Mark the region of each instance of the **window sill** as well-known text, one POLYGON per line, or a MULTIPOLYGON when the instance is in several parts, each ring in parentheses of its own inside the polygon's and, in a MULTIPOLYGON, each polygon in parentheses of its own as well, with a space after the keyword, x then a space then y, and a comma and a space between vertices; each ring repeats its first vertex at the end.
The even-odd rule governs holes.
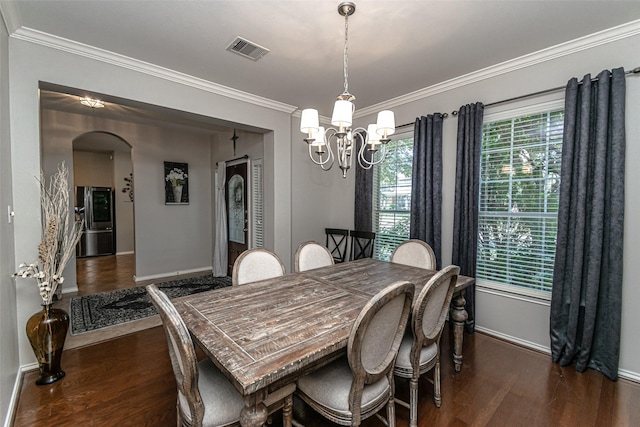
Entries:
POLYGON ((476 287, 482 291, 491 294, 513 299, 515 299, 547 306, 550 306, 551 292, 542 291, 501 284, 484 280, 476 280, 476 287))

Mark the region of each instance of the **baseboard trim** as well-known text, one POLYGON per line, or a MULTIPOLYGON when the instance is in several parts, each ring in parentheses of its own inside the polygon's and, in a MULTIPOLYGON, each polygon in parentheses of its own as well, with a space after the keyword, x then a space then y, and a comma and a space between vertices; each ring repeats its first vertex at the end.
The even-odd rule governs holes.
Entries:
POLYGON ((77 283, 76 284, 74 287, 66 287, 66 285, 62 291, 62 294, 77 293, 79 291, 77 283))
POLYGON ((640 384, 640 374, 630 371, 622 369, 619 369, 618 373, 619 377, 633 382, 638 383, 640 384))
MULTIPOLYGON (((533 342, 514 337, 509 335, 476 325, 476 330, 487 335, 527 348, 550 355, 551 355, 550 348, 533 342)), ((640 383, 640 374, 635 372, 623 369, 618 369, 618 377, 637 383, 640 383)))
POLYGON ((11 397, 9 403, 4 423, 4 427, 10 427, 13 425, 17 407, 18 400, 19 398, 25 372, 38 369, 38 364, 36 363, 20 366, 17 372, 11 397))
POLYGON ((476 325, 476 330, 483 333, 517 345, 541 352, 547 354, 551 354, 549 347, 545 346, 526 340, 486 328, 476 325))
POLYGON ((127 255, 136 253, 133 251, 123 251, 121 252, 116 252, 115 256, 123 255, 127 255))
POLYGON ((134 276, 134 280, 136 283, 144 281, 159 279, 170 279, 179 276, 188 274, 199 273, 212 273, 212 266, 203 267, 172 272, 169 272, 157 274, 142 276, 134 276))

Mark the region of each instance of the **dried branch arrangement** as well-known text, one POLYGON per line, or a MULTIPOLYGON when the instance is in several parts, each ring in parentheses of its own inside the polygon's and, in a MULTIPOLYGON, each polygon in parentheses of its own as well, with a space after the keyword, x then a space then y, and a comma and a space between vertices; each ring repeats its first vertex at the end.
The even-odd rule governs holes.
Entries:
POLYGON ((42 239, 38 246, 38 262, 30 264, 23 263, 19 267, 19 271, 13 276, 27 278, 34 278, 38 281, 39 291, 44 305, 51 304, 60 286, 64 280, 62 274, 66 265, 72 256, 83 229, 83 220, 70 221, 70 203, 68 177, 69 172, 63 161, 58 167, 57 173, 53 175, 47 186, 44 172, 40 177, 40 198, 42 213, 42 239))

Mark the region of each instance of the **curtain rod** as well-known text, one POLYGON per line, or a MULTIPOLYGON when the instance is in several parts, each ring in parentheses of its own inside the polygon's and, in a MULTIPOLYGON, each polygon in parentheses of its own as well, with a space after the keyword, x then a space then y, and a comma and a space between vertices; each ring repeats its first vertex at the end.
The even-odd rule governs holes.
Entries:
MULTIPOLYGON (((484 106, 487 107, 495 106, 497 105, 531 97, 545 94, 557 91, 566 88, 566 85, 561 86, 544 90, 515 97, 487 104, 484 106)), ((640 73, 640 67, 637 67, 631 70, 625 71, 625 76, 636 74, 640 73)), ((590 80, 594 83, 599 78, 595 77, 590 80)), ((454 115, 458 115, 456 111, 454 115)), ((580 81, 579 84, 583 84, 580 81)))
MULTIPOLYGON (((244 159, 248 159, 250 157, 247 155, 243 155, 243 156, 229 160, 225 161, 226 163, 230 163, 235 161, 244 159)), ((216 162, 216 167, 219 163, 220 162, 216 162)))
MULTIPOLYGON (((483 105, 486 107, 490 107, 514 101, 528 98, 545 94, 554 92, 566 88, 566 85, 565 85, 536 92, 518 96, 495 102, 483 105)), ((625 71, 625 76, 633 74, 640 74, 640 67, 637 67, 631 70, 625 71)), ((398 126, 395 128, 407 127, 415 124, 413 123, 409 123, 398 126)), ((454 111, 450 114, 457 117, 458 111, 454 111)), ((595 77, 590 80, 593 82, 599 79, 595 77)), ((447 113, 443 113, 443 118, 447 118, 447 113)))
MULTIPOLYGON (((416 123, 414 122, 410 122, 412 123, 401 124, 403 125, 396 126, 396 129, 409 126, 412 126, 416 123)), ((441 114, 442 118, 445 119, 448 117, 448 113, 435 113, 437 114, 441 114)))

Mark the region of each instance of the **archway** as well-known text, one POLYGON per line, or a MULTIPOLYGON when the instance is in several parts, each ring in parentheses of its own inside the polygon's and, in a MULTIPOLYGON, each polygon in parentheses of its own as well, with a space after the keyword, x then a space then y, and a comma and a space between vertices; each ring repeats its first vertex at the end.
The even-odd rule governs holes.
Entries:
POLYGON ((135 244, 132 146, 123 138, 115 134, 102 131, 91 131, 74 138, 72 143, 73 151, 73 172, 75 191, 75 205, 78 212, 85 220, 85 231, 78 247, 76 262, 78 295, 83 295, 113 290, 119 288, 134 286, 135 266, 135 244), (108 201, 107 212, 101 223, 96 221, 89 201, 92 194, 108 201))

